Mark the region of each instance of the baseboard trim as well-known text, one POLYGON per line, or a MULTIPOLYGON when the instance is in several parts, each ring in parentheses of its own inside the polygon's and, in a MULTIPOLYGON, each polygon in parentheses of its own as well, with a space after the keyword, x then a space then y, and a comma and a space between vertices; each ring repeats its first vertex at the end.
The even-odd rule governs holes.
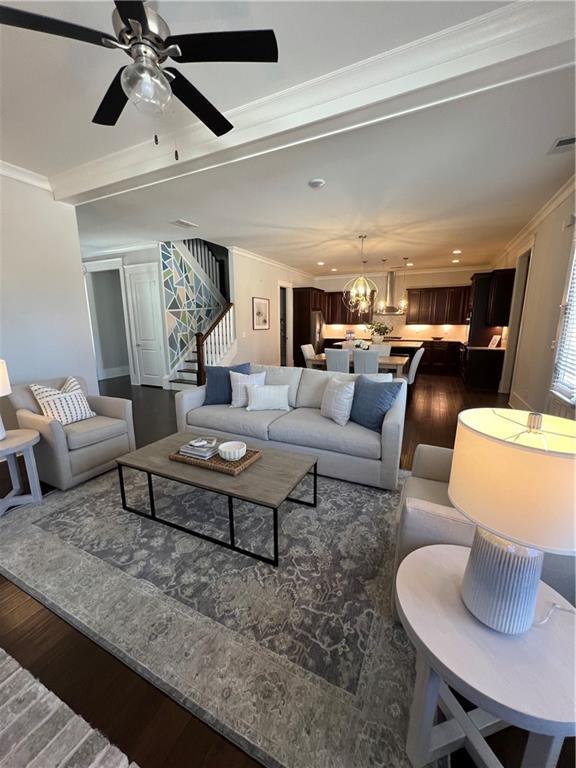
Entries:
POLYGON ((107 379, 130 375, 130 371, 129 366, 120 366, 120 367, 104 369, 101 373, 98 374, 98 380, 105 380, 107 379))

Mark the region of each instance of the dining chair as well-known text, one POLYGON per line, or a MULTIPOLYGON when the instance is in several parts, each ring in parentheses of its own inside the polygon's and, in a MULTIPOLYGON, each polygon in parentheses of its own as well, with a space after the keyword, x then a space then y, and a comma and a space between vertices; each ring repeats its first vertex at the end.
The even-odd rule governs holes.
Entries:
POLYGON ((350 366, 350 355, 349 350, 325 349, 326 361, 326 368, 328 371, 343 372, 348 373, 350 366))
POLYGON ((415 380, 418 368, 422 357, 424 353, 425 349, 423 348, 418 349, 411 361, 407 375, 401 377, 406 379, 409 386, 413 384, 415 380))
POLYGON ((380 354, 379 350, 361 350, 355 349, 353 353, 354 367, 354 373, 361 374, 367 374, 378 373, 379 360, 380 354))
POLYGON ((301 346, 301 351, 303 355, 306 367, 309 368, 313 367, 311 360, 315 357, 315 352, 313 344, 305 344, 301 346))
POLYGON ((371 344, 370 350, 377 350, 381 356, 390 356, 391 352, 391 344, 371 344))

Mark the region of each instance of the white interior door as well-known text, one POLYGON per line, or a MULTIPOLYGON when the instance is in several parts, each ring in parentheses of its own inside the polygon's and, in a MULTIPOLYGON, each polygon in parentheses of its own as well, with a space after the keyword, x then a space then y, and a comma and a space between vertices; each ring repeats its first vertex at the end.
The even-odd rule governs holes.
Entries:
POLYGON ((156 264, 144 264, 126 267, 127 286, 131 332, 131 340, 135 365, 135 383, 143 385, 162 386, 162 381, 165 374, 164 355, 164 341, 158 269, 156 264))

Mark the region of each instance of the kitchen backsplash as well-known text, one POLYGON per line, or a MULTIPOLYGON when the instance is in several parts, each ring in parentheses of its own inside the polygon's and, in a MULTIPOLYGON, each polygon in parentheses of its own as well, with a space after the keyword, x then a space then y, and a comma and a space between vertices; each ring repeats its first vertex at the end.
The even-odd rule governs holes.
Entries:
MULTIPOLYGON (((435 336, 441 337, 446 340, 466 342, 468 338, 468 325, 405 325, 403 316, 393 315, 391 316, 378 316, 389 325, 392 325, 394 329, 390 335, 415 340, 428 340, 435 336)), ((345 338, 347 329, 354 331, 355 337, 361 339, 370 339, 370 334, 366 329, 366 325, 324 325, 322 334, 324 338, 345 338)))

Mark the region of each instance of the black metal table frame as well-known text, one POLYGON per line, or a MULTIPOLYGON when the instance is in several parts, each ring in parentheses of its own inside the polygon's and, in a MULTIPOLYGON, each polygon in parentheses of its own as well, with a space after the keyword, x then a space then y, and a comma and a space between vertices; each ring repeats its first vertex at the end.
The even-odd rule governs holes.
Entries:
MULTIPOLYGON (((212 489, 208 489, 170 476, 118 463, 118 469, 122 507, 125 510, 212 543, 242 554, 257 560, 278 567, 278 510, 280 505, 276 507, 248 500, 212 489), (153 476, 159 477, 227 497, 228 501, 229 532, 230 542, 219 539, 165 519, 156 516, 153 482, 153 476), (273 514, 273 558, 267 557, 250 551, 236 545, 234 526, 234 499, 270 509, 273 514), (126 501, 123 467, 146 473, 147 477, 150 510, 149 514, 128 505, 126 501)), ((317 508, 317 461, 313 466, 313 501, 299 499, 288 496, 284 500, 310 507, 317 508)), ((303 478, 292 488, 291 493, 302 482, 303 478)))

